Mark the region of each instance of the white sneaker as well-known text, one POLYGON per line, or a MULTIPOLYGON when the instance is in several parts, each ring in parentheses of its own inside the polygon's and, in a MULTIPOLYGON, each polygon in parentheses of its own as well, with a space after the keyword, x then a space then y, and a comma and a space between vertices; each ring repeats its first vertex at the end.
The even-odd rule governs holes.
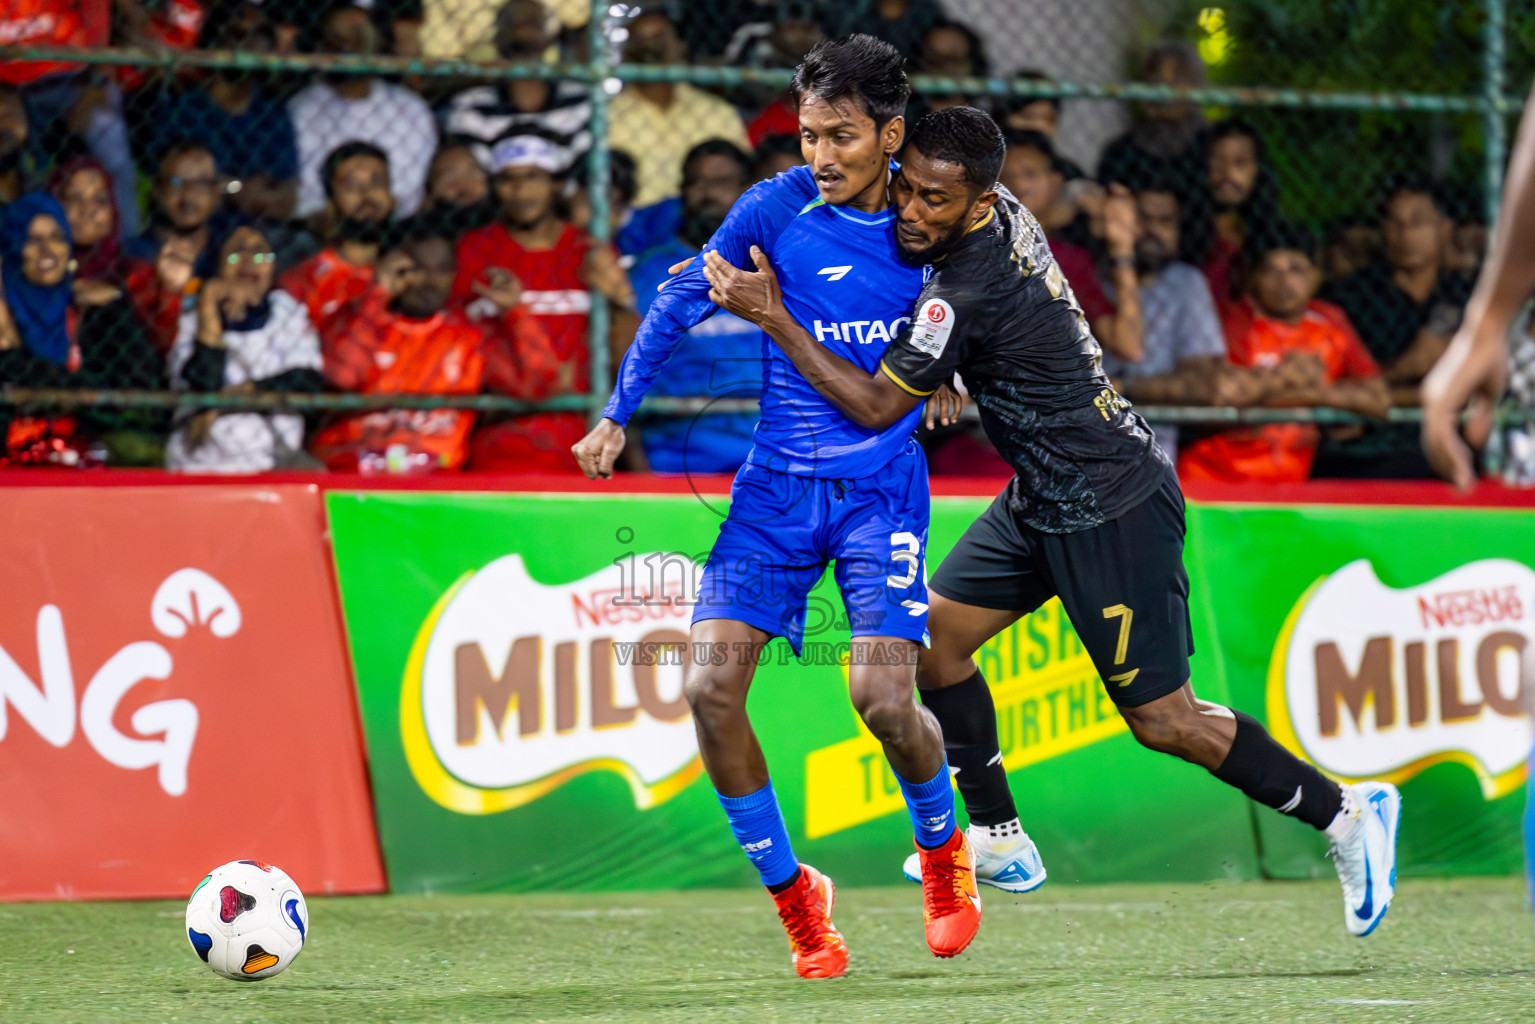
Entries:
MULTIPOLYGON (((1012 893, 1025 893, 1034 890, 1045 882, 1047 874, 1036 846, 1026 833, 1004 845, 992 843, 987 827, 971 825, 965 832, 975 855, 975 881, 1012 893)), ((907 858, 903 866, 903 874, 906 879, 918 883, 922 881, 919 857, 914 853, 907 858)))
POLYGON ((1334 840, 1328 851, 1335 864, 1344 891, 1346 927, 1351 934, 1361 937, 1369 935, 1385 915, 1393 898, 1396 875, 1396 845, 1401 799, 1396 787, 1388 783, 1368 781, 1344 787, 1347 796, 1344 814, 1353 820, 1347 834, 1334 840))

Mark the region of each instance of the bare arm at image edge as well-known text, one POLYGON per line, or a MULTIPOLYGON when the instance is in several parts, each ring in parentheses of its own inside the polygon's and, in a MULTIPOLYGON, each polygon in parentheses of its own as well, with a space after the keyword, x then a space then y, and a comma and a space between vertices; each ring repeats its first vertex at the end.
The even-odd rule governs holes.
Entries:
POLYGON ((1426 457, 1437 472, 1462 490, 1469 488, 1476 478, 1471 451, 1458 429, 1460 412, 1469 405, 1475 411, 1466 435, 1474 444, 1484 441, 1490 428, 1492 408, 1503 389, 1507 375, 1507 335, 1521 304, 1535 291, 1535 120, 1527 105, 1508 167, 1503 200, 1490 252, 1467 307, 1463 322, 1442 358, 1422 382, 1422 441, 1426 457))

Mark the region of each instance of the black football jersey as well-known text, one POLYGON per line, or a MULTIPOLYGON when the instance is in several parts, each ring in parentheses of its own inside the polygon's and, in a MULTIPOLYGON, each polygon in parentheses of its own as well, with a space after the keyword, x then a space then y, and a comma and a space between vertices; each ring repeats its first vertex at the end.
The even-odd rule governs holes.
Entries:
POLYGON ((880 369, 911 394, 928 395, 958 372, 977 405, 988 437, 1015 471, 1010 504, 1026 524, 1049 533, 1073 533, 1114 519, 1155 491, 1169 467, 1147 424, 1111 386, 1101 367, 1101 350, 1034 217, 999 185, 1000 196, 990 217, 970 231, 955 249, 936 262, 920 295, 915 317, 886 351, 880 369))

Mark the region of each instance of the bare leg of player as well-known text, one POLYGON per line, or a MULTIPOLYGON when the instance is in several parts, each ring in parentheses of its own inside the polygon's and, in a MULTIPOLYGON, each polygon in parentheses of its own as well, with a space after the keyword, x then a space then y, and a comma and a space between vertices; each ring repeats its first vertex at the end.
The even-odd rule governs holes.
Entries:
MULTIPOLYGON (((1197 699, 1187 681, 1180 689, 1137 706, 1117 708, 1140 744, 1199 765, 1256 801, 1304 821, 1328 835, 1345 893, 1347 926, 1354 935, 1367 935, 1375 928, 1389 903, 1394 885, 1394 847, 1399 798, 1394 787, 1372 781, 1342 787, 1279 745, 1249 714, 1197 699)), ((987 686, 973 660, 975 649, 1022 614, 961 604, 930 592, 929 626, 934 644, 918 668, 923 698, 942 726, 951 762, 973 763, 997 747, 994 709, 987 686), (981 743, 981 749, 957 756, 955 748, 961 742, 981 743)), ((961 792, 969 809, 973 792, 977 806, 996 814, 1013 805, 997 755, 997 769, 981 772, 967 789, 963 764, 959 774, 961 792)))
POLYGON ((913 688, 913 665, 919 646, 908 640, 891 637, 856 637, 852 644, 849 682, 851 702, 870 731, 881 743, 886 757, 897 776, 903 779, 929 779, 942 769, 944 759, 943 737, 937 721, 931 713, 917 702, 913 688), (875 648, 884 649, 879 657, 869 654, 875 648))
POLYGON ((726 619, 707 619, 692 625, 690 641, 706 649, 730 652, 723 665, 691 663, 685 682, 685 690, 692 712, 703 763, 718 793, 726 797, 744 797, 769 785, 769 774, 762 751, 746 711, 746 700, 756 667, 756 656, 772 635, 744 622, 726 619))

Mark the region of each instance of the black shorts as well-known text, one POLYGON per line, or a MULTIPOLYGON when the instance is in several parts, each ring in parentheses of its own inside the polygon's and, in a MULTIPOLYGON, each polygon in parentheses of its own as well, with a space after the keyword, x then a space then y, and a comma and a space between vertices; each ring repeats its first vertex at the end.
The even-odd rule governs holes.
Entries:
POLYGON ((1166 480, 1144 500, 1112 521, 1069 535, 1046 533, 1019 522, 1008 503, 1009 486, 968 529, 929 581, 929 590, 950 600, 986 608, 1032 612, 1057 595, 1115 704, 1135 707, 1180 689, 1189 679, 1189 659, 1194 648, 1188 606, 1189 584, 1182 557, 1185 529, 1184 500, 1175 475, 1169 467, 1166 480))

